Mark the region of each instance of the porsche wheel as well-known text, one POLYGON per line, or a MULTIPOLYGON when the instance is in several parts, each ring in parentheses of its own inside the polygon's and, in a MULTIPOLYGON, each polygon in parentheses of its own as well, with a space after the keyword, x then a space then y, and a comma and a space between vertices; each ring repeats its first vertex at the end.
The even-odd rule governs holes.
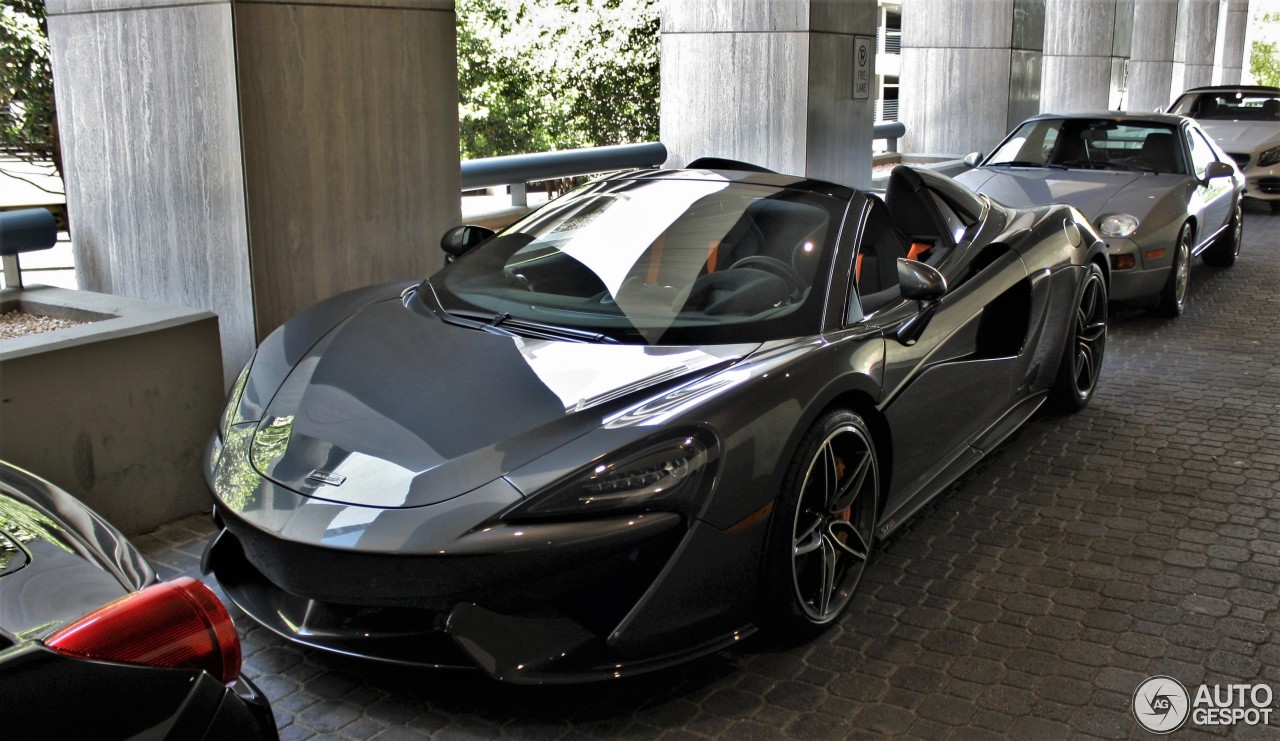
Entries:
POLYGON ((861 418, 848 410, 833 410, 817 421, 805 435, 788 471, 772 518, 767 566, 769 579, 765 606, 768 622, 791 633, 816 631, 836 621, 850 603, 871 555, 880 485, 877 457, 872 436, 861 418))
POLYGON ((1226 230, 1216 238, 1214 244, 1202 254, 1206 264, 1221 267, 1228 267, 1234 264, 1241 248, 1243 219, 1242 214, 1242 198, 1237 198, 1235 203, 1232 217, 1226 230))
POLYGON ((1181 229, 1174 251, 1174 260, 1168 277, 1159 295, 1154 313, 1160 316, 1175 318, 1183 313, 1189 288, 1192 235, 1192 227, 1188 222, 1181 229))
POLYGON ((1102 270, 1092 263, 1078 293, 1067 342, 1050 397, 1050 405, 1059 411, 1072 412, 1082 409, 1089 403, 1096 389, 1105 351, 1108 321, 1107 290, 1102 270))

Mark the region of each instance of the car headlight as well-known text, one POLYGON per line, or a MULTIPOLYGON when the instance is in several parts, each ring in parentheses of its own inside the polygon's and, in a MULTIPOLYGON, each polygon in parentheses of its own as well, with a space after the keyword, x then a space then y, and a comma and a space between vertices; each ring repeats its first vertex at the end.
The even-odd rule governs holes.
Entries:
POLYGON ((1113 214, 1103 217, 1099 224, 1099 230, 1107 237, 1127 237, 1133 234, 1137 229, 1139 222, 1136 217, 1126 214, 1113 214))
POLYGON ((717 449, 709 434, 693 432, 624 450, 602 460, 535 495, 503 514, 502 519, 513 520, 570 516, 593 516, 599 513, 620 510, 674 510, 688 512, 697 502, 696 495, 703 492, 712 475, 717 449))
POLYGON ((1262 167, 1268 167, 1280 163, 1280 145, 1264 151, 1258 158, 1258 165, 1262 167))

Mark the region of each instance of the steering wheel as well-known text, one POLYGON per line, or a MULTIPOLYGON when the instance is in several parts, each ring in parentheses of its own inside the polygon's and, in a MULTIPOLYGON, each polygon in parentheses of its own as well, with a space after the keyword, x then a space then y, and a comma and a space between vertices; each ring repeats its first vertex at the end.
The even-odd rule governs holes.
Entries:
POLYGON ((765 255, 754 255, 745 257, 733 263, 729 269, 735 269, 743 267, 755 267, 783 278, 789 285, 789 293, 793 296, 807 288, 807 283, 801 274, 790 265, 779 259, 765 255))

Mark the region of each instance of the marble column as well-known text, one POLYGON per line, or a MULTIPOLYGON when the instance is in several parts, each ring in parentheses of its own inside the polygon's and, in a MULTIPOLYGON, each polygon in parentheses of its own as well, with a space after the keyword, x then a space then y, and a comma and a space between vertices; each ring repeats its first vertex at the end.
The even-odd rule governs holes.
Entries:
POLYGON ((1179 0, 1170 95, 1174 98, 1184 90, 1193 87, 1212 84, 1218 35, 1220 0, 1179 0))
POLYGON ((1249 14, 1249 0, 1221 0, 1219 16, 1218 38, 1215 47, 1215 55, 1212 84, 1239 84, 1242 78, 1243 70, 1249 51, 1246 45, 1246 36, 1249 14))
POLYGON ((1152 111, 1166 108, 1181 90, 1173 91, 1172 86, 1174 66, 1175 38, 1179 14, 1179 3, 1168 0, 1135 0, 1128 92, 1126 108, 1135 111, 1152 111))
POLYGON ((1043 110, 1062 113, 1111 110, 1124 107, 1134 21, 1134 0, 1059 0, 1046 6, 1044 68, 1041 105, 1043 110))
POLYGON ((670 153, 667 166, 681 166, 700 156, 716 156, 752 162, 785 173, 806 175, 858 186, 869 185, 871 172, 876 8, 875 0, 685 0, 663 4, 661 20, 661 139, 670 153), (857 58, 858 37, 865 37, 867 53, 861 67, 857 58), (865 72, 865 89, 855 91, 856 71, 865 72))
POLYGON ((454 0, 315 0, 305 3, 267 0, 48 0, 47 7, 72 236, 81 286, 91 290, 206 309, 219 314, 225 375, 234 376, 261 337, 308 304, 351 287, 422 276, 441 263, 437 235, 460 218, 454 0))
POLYGON ((1042 45, 1044 38, 1045 3, 1041 0, 911 0, 903 3, 902 68, 900 79, 900 120, 907 126, 903 152, 961 155, 976 150, 988 151, 1001 140, 1011 126, 1040 111, 1042 45))

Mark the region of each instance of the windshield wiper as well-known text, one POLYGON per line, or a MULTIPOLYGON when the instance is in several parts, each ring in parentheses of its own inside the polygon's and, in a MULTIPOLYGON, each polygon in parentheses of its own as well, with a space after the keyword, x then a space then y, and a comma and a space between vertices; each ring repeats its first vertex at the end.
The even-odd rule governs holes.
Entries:
POLYGON ((1039 167, 1061 169, 1068 169, 1063 165, 1054 163, 1029 161, 1023 160, 1014 160, 988 164, 987 167, 998 166, 1015 167, 1039 167))
POLYGON ((520 336, 530 338, 566 340, 595 343, 614 344, 621 344, 619 340, 606 334, 515 318, 509 312, 491 313, 467 310, 446 310, 441 304, 441 310, 453 317, 466 321, 466 326, 508 336, 520 336))

